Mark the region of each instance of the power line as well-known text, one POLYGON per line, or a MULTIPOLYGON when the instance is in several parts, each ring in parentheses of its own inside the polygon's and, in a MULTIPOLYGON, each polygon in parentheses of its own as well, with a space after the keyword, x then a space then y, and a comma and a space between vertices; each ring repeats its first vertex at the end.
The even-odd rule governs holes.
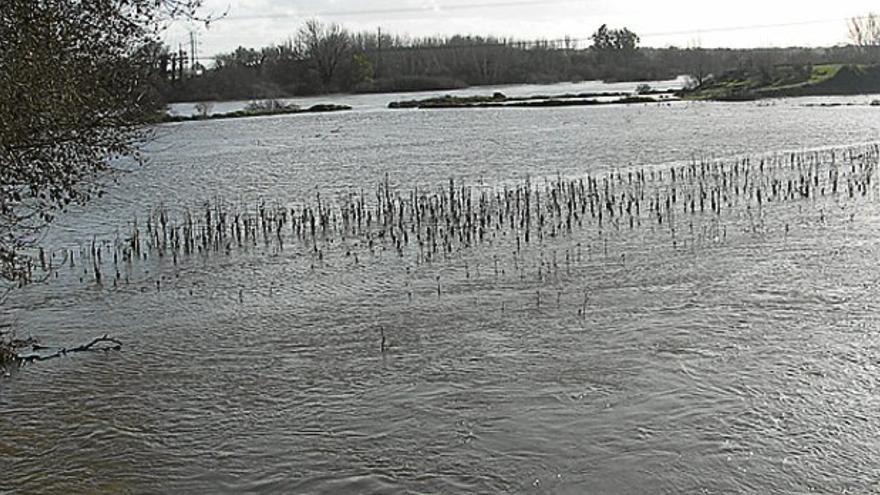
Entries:
POLYGON ((856 16, 858 17, 837 18, 829 19, 800 21, 770 24, 761 24, 742 26, 737 26, 719 27, 703 29, 698 29, 639 34, 640 38, 650 37, 673 36, 679 35, 696 34, 707 32, 727 32, 749 30, 754 30, 774 28, 821 24, 826 24, 834 22, 845 22, 854 19, 866 19, 868 16, 856 16))
MULTIPOLYGON (((336 11, 290 12, 270 14, 231 16, 223 17, 224 20, 238 21, 268 19, 323 17, 337 17, 415 13, 441 13, 445 11, 468 10, 501 7, 510 7, 554 4, 581 3, 575 0, 508 0, 510 1, 443 5, 436 2, 432 5, 416 7, 400 7, 381 9, 336 11)), ((721 27, 650 33, 640 35, 640 37, 653 37, 692 34, 704 32, 721 32, 821 24, 841 21, 845 22, 853 19, 865 20, 870 16, 853 16, 844 18, 830 18, 815 20, 798 21, 779 23, 721 27)))
POLYGON ((297 17, 301 18, 316 17, 346 17, 370 15, 381 15, 415 13, 423 13, 503 7, 511 7, 571 3, 581 3, 574 0, 509 0, 511 1, 444 5, 435 3, 434 5, 415 7, 399 7, 383 9, 375 9, 340 11, 296 12, 290 12, 270 14, 248 15, 235 16, 234 14, 223 19, 237 21, 243 20, 276 19, 297 17))

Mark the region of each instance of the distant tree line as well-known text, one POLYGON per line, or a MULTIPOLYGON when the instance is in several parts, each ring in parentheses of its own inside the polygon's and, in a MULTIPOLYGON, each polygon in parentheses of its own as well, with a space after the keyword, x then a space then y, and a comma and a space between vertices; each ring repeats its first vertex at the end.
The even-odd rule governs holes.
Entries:
POLYGON ((153 46, 158 91, 171 101, 246 99, 310 95, 338 92, 380 92, 446 89, 480 85, 598 80, 613 81, 640 81, 669 79, 689 74, 698 85, 708 76, 729 70, 768 70, 779 65, 807 66, 826 63, 870 63, 876 60, 876 50, 871 49, 874 23, 852 27, 855 45, 826 48, 706 49, 698 47, 641 48, 638 35, 626 28, 612 29, 603 25, 592 34, 590 47, 582 48, 572 39, 548 41, 526 41, 488 36, 408 37, 382 32, 352 32, 339 25, 309 20, 286 42, 258 49, 242 48, 217 56, 210 67, 183 67, 185 58, 160 45, 153 46))

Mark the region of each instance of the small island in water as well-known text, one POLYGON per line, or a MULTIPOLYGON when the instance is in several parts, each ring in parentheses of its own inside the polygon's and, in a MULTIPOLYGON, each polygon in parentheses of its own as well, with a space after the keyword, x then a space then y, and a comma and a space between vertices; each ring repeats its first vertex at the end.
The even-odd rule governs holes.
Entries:
POLYGON ((158 119, 160 123, 164 123, 228 119, 254 117, 309 113, 322 113, 352 110, 351 106, 334 104, 318 104, 305 108, 292 104, 285 104, 275 99, 269 100, 254 101, 248 104, 244 109, 225 113, 211 113, 210 104, 206 102, 195 104, 195 113, 191 115, 179 115, 163 114, 158 119))
POLYGON ((654 90, 646 85, 640 85, 634 93, 621 92, 603 93, 589 93, 550 95, 540 95, 517 97, 510 97, 500 92, 496 92, 491 95, 457 96, 448 95, 423 99, 408 100, 391 102, 388 107, 392 109, 406 109, 475 108, 500 108, 513 107, 518 108, 609 105, 616 104, 627 104, 650 103, 672 101, 677 99, 674 90, 654 90))
MULTIPOLYGON (((447 95, 436 97, 391 102, 388 107, 392 109, 409 109, 537 107, 590 106, 666 102, 686 100, 697 101, 750 101, 776 98, 810 96, 839 96, 880 93, 880 65, 854 64, 825 64, 821 65, 782 65, 769 68, 757 68, 730 70, 717 76, 708 76, 702 80, 695 80, 691 87, 677 90, 655 90, 646 85, 641 85, 633 92, 590 93, 510 97, 500 92, 489 95, 455 96, 447 95)), ((838 106, 842 103, 827 103, 822 106, 838 106)), ((871 106, 880 106, 880 102, 875 100, 871 106)))

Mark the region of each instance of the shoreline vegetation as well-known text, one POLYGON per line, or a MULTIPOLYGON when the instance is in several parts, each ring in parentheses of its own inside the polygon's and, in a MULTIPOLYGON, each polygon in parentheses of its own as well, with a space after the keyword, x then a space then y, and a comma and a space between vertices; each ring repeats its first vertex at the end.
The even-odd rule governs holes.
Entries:
POLYGON ((677 100, 674 90, 657 91, 648 89, 643 89, 634 94, 622 92, 565 94, 557 95, 539 95, 519 97, 509 97, 500 92, 496 92, 490 96, 454 96, 448 95, 423 99, 405 100, 390 102, 387 108, 394 109, 415 109, 468 108, 525 108, 579 106, 592 106, 618 104, 630 104, 664 102, 677 100), (615 98, 610 100, 602 100, 598 98, 615 98))
POLYGON ((805 104, 804 107, 815 108, 825 108, 848 107, 862 107, 867 106, 876 107, 880 107, 880 99, 874 99, 867 103, 851 103, 853 102, 845 103, 813 103, 805 104))
MULTIPOLYGON (((880 65, 854 64, 827 64, 812 66, 785 65, 769 68, 728 70, 717 78, 710 76, 693 88, 656 90, 645 84, 639 84, 634 92, 597 92, 508 96, 501 92, 485 95, 456 96, 447 95, 418 99, 392 101, 386 107, 390 109, 511 108, 537 108, 665 103, 680 101, 707 101, 730 102, 764 100, 789 97, 820 96, 842 96, 880 94, 880 65)), ((336 104, 318 104, 305 108, 292 104, 285 104, 276 99, 252 101, 244 109, 226 113, 212 113, 211 108, 215 102, 196 103, 194 115, 178 115, 164 114, 157 117, 155 123, 169 123, 311 113, 338 112, 352 110, 352 106, 336 104)), ((840 103, 826 103, 809 106, 845 106, 840 103)), ((880 100, 872 100, 870 106, 880 106, 880 100)), ((407 91, 396 91, 397 95, 407 91)))
POLYGON ((349 105, 327 104, 318 104, 305 108, 292 104, 283 104, 275 100, 263 100, 249 103, 244 109, 226 113, 210 113, 210 103, 196 103, 196 115, 178 115, 164 114, 158 117, 158 123, 170 123, 243 118, 284 115, 312 113, 324 113, 346 111, 353 109, 349 105))
POLYGON ((854 64, 825 64, 821 65, 783 65, 767 68, 728 71, 715 78, 710 78, 693 89, 681 91, 681 98, 688 100, 725 101, 746 101, 790 97, 815 96, 843 96, 875 94, 880 93, 880 65, 854 64))

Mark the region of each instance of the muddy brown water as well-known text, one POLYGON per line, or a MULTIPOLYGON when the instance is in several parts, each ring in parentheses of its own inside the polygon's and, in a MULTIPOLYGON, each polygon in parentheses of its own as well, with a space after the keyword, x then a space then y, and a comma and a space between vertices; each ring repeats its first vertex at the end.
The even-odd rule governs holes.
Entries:
MULTIPOLYGON (((24 368, 0 381, 0 491, 30 493, 221 492, 354 493, 668 493, 873 492, 877 481, 880 385, 878 193, 875 182, 869 194, 777 202, 764 206, 762 227, 756 230, 744 206, 724 214, 720 224, 696 215, 697 229, 674 248, 663 228, 649 224, 599 235, 591 226, 529 244, 514 263, 509 237, 420 264, 389 249, 362 255, 358 262, 331 248, 318 264, 307 248, 292 242, 283 251, 261 245, 220 256, 192 256, 174 265, 167 257, 139 260, 127 284, 98 286, 81 266, 61 268, 57 277, 12 294, 3 311, 19 334, 39 336, 45 343, 71 346, 108 332, 126 343, 122 352, 76 355, 24 368), (578 259, 550 268, 550 259, 573 253, 580 244, 578 259), (380 326, 387 337, 387 350, 380 352, 380 326)), ((701 158, 728 159, 877 141, 880 110, 864 106, 832 108, 805 107, 800 99, 773 104, 678 104, 591 108, 356 112, 178 124, 161 127, 146 165, 118 176, 105 197, 64 215, 43 241, 50 249, 86 249, 93 238, 109 240, 162 204, 174 212, 219 198, 253 205, 262 200, 294 205, 375 187, 387 175, 394 188, 441 188, 450 179, 494 189, 525 180, 664 167, 701 158)))

